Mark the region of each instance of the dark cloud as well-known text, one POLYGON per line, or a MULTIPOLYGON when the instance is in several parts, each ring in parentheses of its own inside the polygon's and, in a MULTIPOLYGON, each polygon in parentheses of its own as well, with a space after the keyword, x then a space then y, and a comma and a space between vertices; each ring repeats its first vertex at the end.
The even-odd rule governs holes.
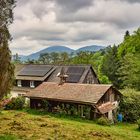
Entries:
MULTIPOLYGON (((56 18, 58 22, 84 22, 89 23, 87 22, 99 23, 97 22, 101 23, 102 22, 107 23, 111 25, 116 26, 119 28, 129 28, 134 26, 138 26, 140 22, 140 14, 139 16, 140 8, 140 3, 135 4, 135 5, 132 6, 129 2, 129 0, 109 0, 105 0, 97 1, 99 0, 94 0, 94 5, 87 5, 90 7, 86 8, 82 8, 74 13, 72 12, 66 13, 61 11, 61 10, 56 12, 56 18), (123 3, 120 1, 125 1, 128 3, 123 3)), ((137 0, 132 0, 133 2, 137 2, 137 0)), ((62 8, 64 7, 63 5, 62 8)), ((140 2, 140 0, 138 1, 140 2)), ((67 8, 69 8, 68 6, 67 8)))
POLYGON ((55 4, 58 5, 62 11, 63 12, 72 12, 72 13, 81 9, 82 8, 86 8, 90 6, 91 4, 92 6, 93 0, 53 0, 57 3, 55 4))
POLYGON ((18 0, 16 5, 18 6, 16 7, 22 7, 29 6, 31 9, 33 13, 37 18, 41 19, 48 11, 48 6, 47 8, 48 3, 52 0, 18 0))
POLYGON ((140 3, 140 0, 120 0, 123 1, 131 3, 140 3))
POLYGON ((46 29, 42 30, 44 29, 27 29, 29 30, 25 30, 15 34, 13 34, 13 38, 16 39, 20 38, 24 36, 31 40, 48 40, 55 41, 64 40, 61 36, 65 33, 62 31, 56 31, 58 30, 52 31, 54 30, 50 31, 46 29))
POLYGON ((106 39, 106 34, 99 33, 95 33, 91 31, 92 32, 81 33, 83 32, 81 32, 77 34, 79 35, 74 38, 73 37, 73 41, 80 42, 90 40, 102 40, 106 39))

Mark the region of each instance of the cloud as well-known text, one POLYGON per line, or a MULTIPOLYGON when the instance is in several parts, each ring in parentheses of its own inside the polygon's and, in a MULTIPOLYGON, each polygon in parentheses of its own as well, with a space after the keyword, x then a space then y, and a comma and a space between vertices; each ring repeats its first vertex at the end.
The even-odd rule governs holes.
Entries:
POLYGON ((59 22, 79 22, 77 21, 84 22, 102 22, 118 26, 121 28, 125 28, 134 26, 135 25, 139 25, 140 21, 139 15, 140 7, 140 2, 139 4, 137 3, 133 4, 133 6, 129 3, 127 3, 123 4, 122 1, 108 0, 103 0, 99 1, 94 1, 94 5, 89 5, 89 7, 87 8, 81 9, 78 11, 74 13, 70 12, 71 13, 65 13, 61 11, 57 11, 56 13, 56 17, 59 22))
POLYGON ((131 3, 140 3, 140 0, 120 0, 123 1, 131 3))
POLYGON ((70 13, 77 11, 82 8, 86 8, 91 5, 92 5, 93 1, 91 0, 74 0, 73 2, 69 0, 55 0, 57 7, 58 5, 61 11, 62 9, 62 12, 72 12, 70 13))
POLYGON ((118 44, 122 41, 125 31, 128 30, 132 31, 137 29, 140 24, 140 1, 138 0, 77 0, 72 0, 74 1, 68 0, 18 0, 17 5, 14 11, 14 23, 10 27, 10 31, 13 37, 13 40, 10 46, 11 51, 14 53, 24 54, 23 53, 29 54, 31 53, 52 45, 66 45, 75 49, 79 47, 84 46, 96 44, 105 46, 106 45, 114 44, 114 43, 118 44))

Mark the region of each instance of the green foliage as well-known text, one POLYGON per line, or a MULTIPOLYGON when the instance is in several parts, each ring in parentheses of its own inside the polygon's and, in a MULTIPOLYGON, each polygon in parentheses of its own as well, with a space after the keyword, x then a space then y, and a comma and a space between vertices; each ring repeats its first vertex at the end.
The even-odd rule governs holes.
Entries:
POLYGON ((97 120, 97 124, 102 125, 109 126, 111 124, 109 120, 105 117, 102 117, 97 120))
POLYGON ((111 82, 106 75, 99 75, 99 79, 101 84, 111 84, 111 82))
POLYGON ((92 52, 86 52, 80 51, 82 52, 78 52, 75 57, 74 56, 71 60, 71 63, 76 64, 91 64, 91 59, 93 58, 90 58, 94 55, 93 54, 92 52))
POLYGON ((133 88, 140 90, 140 85, 139 87, 140 81, 140 75, 139 77, 140 73, 140 55, 136 54, 138 55, 134 54, 136 55, 130 53, 128 54, 126 54, 121 61, 121 66, 118 70, 119 74, 119 78, 122 82, 120 86, 124 88, 124 87, 128 87, 133 88))
POLYGON ((43 101, 43 108, 48 111, 49 103, 45 98, 43 101))
POLYGON ((119 57, 122 57, 129 53, 138 54, 140 53, 140 28, 138 28, 138 30, 134 32, 135 33, 130 36, 119 45, 118 54, 119 57))
POLYGON ((71 56, 67 53, 65 52, 59 53, 53 52, 51 53, 47 53, 41 54, 39 58, 38 63, 45 64, 65 64, 69 63, 70 57, 71 56))
POLYGON ((13 63, 16 64, 21 64, 22 63, 20 59, 21 59, 18 54, 17 52, 14 56, 13 54, 13 63))
POLYGON ((25 98, 23 97, 16 97, 18 98, 13 98, 12 101, 8 103, 5 107, 6 110, 15 109, 16 110, 20 110, 24 108, 25 102, 25 98))
POLYGON ((50 55, 49 53, 43 53, 45 54, 41 54, 38 61, 43 64, 50 64, 50 60, 51 62, 50 58, 51 60, 50 55))
POLYGON ((119 61, 117 55, 117 45, 116 47, 115 45, 111 48, 112 47, 108 48, 108 50, 103 59, 102 65, 101 68, 101 72, 108 77, 109 81, 110 81, 114 84, 113 85, 118 87, 119 85, 118 76, 117 71, 119 67, 119 61))
POLYGON ((118 68, 119 77, 120 81, 122 81, 123 82, 119 85, 123 88, 127 86, 127 87, 134 88, 140 90, 140 85, 139 87, 140 81, 140 49, 140 27, 138 30, 133 33, 135 34, 130 35, 119 45, 118 52, 118 57, 121 63, 119 70, 118 68))
POLYGON ((140 131, 140 118, 138 121, 137 119, 138 128, 140 131))
POLYGON ((0 140, 18 140, 18 138, 17 137, 13 135, 6 134, 4 135, 0 135, 0 140))
POLYGON ((91 107, 89 106, 84 106, 83 111, 84 114, 86 119, 90 119, 90 115, 91 107))
POLYGON ((14 73, 14 65, 10 62, 11 60, 11 56, 10 51, 8 47, 8 39, 6 42, 6 39, 3 43, 3 45, 4 46, 0 47, 0 99, 1 99, 10 92, 11 89, 13 85, 14 73))
POLYGON ((0 99, 2 99, 4 95, 6 95, 10 90, 12 86, 14 71, 14 67, 11 63, 11 53, 8 47, 8 42, 11 38, 8 28, 9 24, 12 23, 13 19, 13 15, 12 12, 14 5, 15 0, 1 0, 0 3, 0 99))
POLYGON ((123 115, 124 116, 123 120, 129 122, 136 122, 140 117, 140 96, 139 92, 137 95, 137 92, 135 90, 127 89, 124 91, 121 92, 124 93, 120 103, 120 111, 123 115))
POLYGON ((125 40, 129 39, 130 35, 129 31, 127 30, 125 34, 124 39, 125 40))

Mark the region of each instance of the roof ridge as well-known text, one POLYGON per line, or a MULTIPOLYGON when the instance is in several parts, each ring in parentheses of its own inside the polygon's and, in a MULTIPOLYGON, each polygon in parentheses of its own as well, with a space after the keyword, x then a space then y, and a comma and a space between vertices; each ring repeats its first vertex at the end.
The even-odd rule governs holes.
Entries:
MULTIPOLYGON (((97 86, 112 86, 112 84, 91 84, 85 83, 87 84, 83 83, 75 83, 77 84, 73 83, 65 83, 62 85, 74 85, 75 86, 79 85, 90 86, 94 86, 92 85, 97 86)), ((59 84, 55 82, 43 82, 42 85, 43 83, 46 84, 59 84)))
POLYGON ((40 65, 53 66, 93 66, 90 64, 66 64, 60 65, 62 64, 55 64, 57 65, 53 64, 16 64, 19 65, 26 65, 24 66, 29 65, 40 65))

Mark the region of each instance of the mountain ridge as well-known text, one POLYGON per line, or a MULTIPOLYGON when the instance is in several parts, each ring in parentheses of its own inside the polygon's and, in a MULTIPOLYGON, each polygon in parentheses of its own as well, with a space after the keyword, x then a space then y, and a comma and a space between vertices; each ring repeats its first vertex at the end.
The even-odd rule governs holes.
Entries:
POLYGON ((105 46, 93 45, 89 45, 91 46, 85 46, 80 48, 76 50, 70 48, 66 46, 50 46, 44 49, 39 51, 26 56, 21 57, 21 60, 24 61, 29 60, 27 59, 33 60, 31 59, 37 60, 39 58, 40 54, 47 53, 57 52, 58 54, 58 52, 62 53, 63 52, 67 52, 69 54, 73 52, 73 53, 77 53, 81 51, 85 51, 96 52, 100 50, 105 48, 105 46))

